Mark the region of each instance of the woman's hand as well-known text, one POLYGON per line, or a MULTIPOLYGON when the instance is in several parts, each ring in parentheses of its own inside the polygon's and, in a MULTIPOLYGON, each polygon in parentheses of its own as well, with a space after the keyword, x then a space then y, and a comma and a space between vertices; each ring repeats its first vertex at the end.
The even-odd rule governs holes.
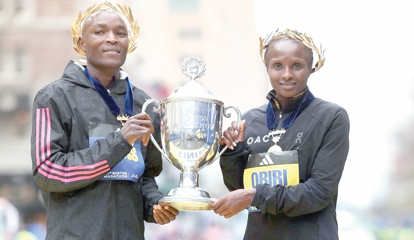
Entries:
POLYGON ((244 141, 245 121, 246 120, 242 120, 240 124, 240 127, 241 128, 237 129, 237 122, 233 121, 230 127, 229 126, 227 130, 225 130, 220 140, 220 145, 225 145, 232 150, 237 146, 237 143, 244 141))
POLYGON ((256 189, 239 189, 229 193, 217 201, 212 204, 211 205, 215 213, 226 218, 230 218, 237 214, 248 207, 252 202, 256 193, 256 189))

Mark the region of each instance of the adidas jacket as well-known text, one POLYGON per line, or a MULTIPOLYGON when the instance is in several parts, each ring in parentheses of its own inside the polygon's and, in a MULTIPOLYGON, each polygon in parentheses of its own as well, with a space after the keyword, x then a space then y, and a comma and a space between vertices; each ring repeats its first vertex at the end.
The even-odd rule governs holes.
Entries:
MULTIPOLYGON (((281 139, 279 143, 283 150, 298 150, 299 158, 299 173, 300 181, 299 185, 287 187, 281 186, 258 185, 252 205, 257 207, 261 212, 249 213, 247 226, 244 239, 294 240, 333 240, 338 239, 338 228, 336 218, 336 204, 338 193, 338 186, 347 156, 349 145, 349 121, 347 112, 338 105, 316 98, 310 104, 296 119, 281 139)), ((243 188, 243 172, 250 154, 266 152, 273 143, 267 134, 269 132, 266 125, 267 104, 244 113, 243 118, 246 122, 244 142, 239 143, 233 151, 228 150, 221 156, 220 163, 222 169, 224 182, 230 191, 243 188)), ((283 113, 284 119, 290 113, 283 113)))
MULTIPOLYGON (((146 170, 137 183, 126 181, 99 181, 98 179, 105 174, 130 152, 132 147, 128 144, 119 131, 110 133, 105 139, 98 140, 92 147, 88 149, 88 130, 90 125, 103 123, 121 126, 100 95, 91 85, 80 66, 70 61, 60 79, 51 83, 39 91, 35 97, 33 109, 33 122, 31 139, 33 175, 36 182, 40 188, 46 205, 47 213, 47 240, 70 240, 74 239, 105 240, 144 239, 144 219, 153 222, 151 207, 162 197, 154 178, 162 171, 162 162, 160 154, 150 141, 148 147, 142 147, 142 153, 146 162, 146 170)), ((126 80, 117 80, 111 89, 111 94, 123 112, 123 103, 126 90, 126 80)), ((140 113, 143 103, 150 97, 140 89, 134 87, 134 114, 140 113)), ((149 113, 155 128, 154 137, 159 141, 159 114, 149 113)))

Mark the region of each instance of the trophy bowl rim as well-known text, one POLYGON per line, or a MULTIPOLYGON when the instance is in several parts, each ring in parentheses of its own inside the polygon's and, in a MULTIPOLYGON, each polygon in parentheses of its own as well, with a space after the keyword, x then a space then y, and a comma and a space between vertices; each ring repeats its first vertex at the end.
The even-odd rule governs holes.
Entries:
POLYGON ((190 101, 205 102, 218 104, 218 105, 222 106, 225 104, 221 101, 216 99, 209 98, 191 97, 176 97, 172 98, 166 98, 162 99, 161 104, 164 103, 173 102, 190 101))

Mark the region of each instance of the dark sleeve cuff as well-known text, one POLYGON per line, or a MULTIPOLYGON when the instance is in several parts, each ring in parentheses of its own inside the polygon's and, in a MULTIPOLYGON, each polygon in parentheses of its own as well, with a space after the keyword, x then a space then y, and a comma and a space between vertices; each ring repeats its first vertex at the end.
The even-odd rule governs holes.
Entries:
POLYGON ((147 222, 155 223, 155 220, 153 214, 153 206, 158 204, 158 201, 164 196, 160 196, 158 197, 152 201, 150 201, 148 207, 145 212, 144 215, 144 220, 147 222))
MULTIPOLYGON (((236 155, 242 152, 244 148, 244 140, 243 142, 239 142, 236 147, 232 150, 228 148, 227 149, 222 155, 224 157, 229 156, 236 155)), ((224 147, 226 146, 221 146, 220 148, 220 152, 224 147)))
POLYGON ((115 134, 115 135, 119 135, 119 137, 121 140, 122 145, 124 146, 128 146, 130 149, 131 150, 133 146, 130 144, 129 144, 120 131, 116 131, 115 134))
POLYGON ((130 152, 132 148, 132 146, 127 142, 119 131, 116 131, 107 136, 107 141, 108 147, 105 153, 106 156, 104 156, 108 161, 111 168, 112 168, 130 152))
POLYGON ((251 206, 254 206, 261 211, 261 213, 265 214, 267 212, 266 209, 266 202, 270 196, 269 195, 268 197, 269 193, 267 188, 270 188, 270 186, 266 184, 263 185, 261 184, 256 186, 256 193, 251 204, 251 206), (264 196, 264 192, 267 192, 267 196, 264 196))

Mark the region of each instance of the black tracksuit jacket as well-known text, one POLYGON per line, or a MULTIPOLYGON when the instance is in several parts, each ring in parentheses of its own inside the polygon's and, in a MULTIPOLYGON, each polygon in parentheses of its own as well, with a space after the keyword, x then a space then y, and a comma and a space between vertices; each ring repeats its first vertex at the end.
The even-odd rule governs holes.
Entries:
MULTIPOLYGON (((119 131, 109 133, 104 139, 98 140, 89 149, 88 142, 89 137, 88 129, 91 124, 103 124, 120 125, 105 102, 86 77, 82 68, 73 62, 69 62, 61 78, 40 90, 35 97, 33 109, 33 122, 31 139, 33 174, 35 180, 42 191, 47 211, 47 240, 70 240, 74 239, 99 240, 113 240, 144 239, 144 219, 153 223, 152 206, 162 197, 154 178, 162 171, 162 160, 160 154, 150 141, 148 147, 142 146, 142 154, 145 160, 145 171, 136 183, 128 181, 102 181, 98 180, 128 154, 132 147, 128 144, 119 131)), ((116 80, 111 89, 111 94, 118 106, 123 110, 124 100, 127 85, 125 80, 116 80)), ((134 114, 140 113, 143 103, 150 97, 140 89, 134 87, 134 114)), ((159 141, 159 114, 150 113, 155 130, 154 137, 159 141)))
MULTIPOLYGON (((338 193, 338 185, 343 171, 349 148, 349 119, 346 111, 341 107, 318 98, 315 98, 296 119, 281 139, 279 143, 283 150, 298 150, 299 162, 299 174, 300 181, 299 185, 287 187, 281 186, 258 185, 256 194, 251 206, 255 206, 262 212, 249 213, 245 239, 293 240, 333 240, 338 239, 338 227, 336 217, 336 204, 338 193)), ((226 187, 231 191, 243 188, 243 172, 250 154, 266 152, 273 143, 269 137, 266 122, 266 114, 267 104, 247 112, 242 116, 246 121, 246 128, 243 142, 239 143, 233 151, 228 150, 221 157, 220 162, 226 187)), ((288 101, 288 111, 281 115, 285 118, 298 107, 300 99, 288 101)), ((280 111, 275 108, 278 116, 280 111)))

